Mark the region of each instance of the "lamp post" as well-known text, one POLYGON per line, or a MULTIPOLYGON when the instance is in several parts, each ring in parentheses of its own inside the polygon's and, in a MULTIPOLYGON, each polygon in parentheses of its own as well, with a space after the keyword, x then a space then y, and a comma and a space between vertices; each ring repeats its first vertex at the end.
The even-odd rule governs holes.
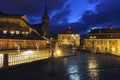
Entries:
POLYGON ((54 58, 53 46, 53 38, 51 36, 50 41, 50 50, 51 58, 54 58))
POLYGON ((74 46, 76 46, 76 36, 77 38, 78 34, 72 34, 72 36, 74 40, 74 46))
POLYGON ((20 44, 18 43, 16 43, 15 46, 17 48, 17 52, 20 52, 20 44))
POLYGON ((36 43, 37 53, 39 50, 39 45, 40 44, 36 43))
MULTIPOLYGON (((6 34, 6 32, 4 33, 3 31, 3 34, 7 35, 8 35, 8 37, 6 45, 6 52, 3 56, 3 68, 8 68, 9 64, 8 61, 9 55, 8 55, 9 43, 10 32, 8 33, 6 34)), ((9 30, 10 31, 10 27, 9 30)))
POLYGON ((92 41, 91 53, 94 53, 95 52, 94 47, 94 39, 97 37, 95 36, 91 36, 89 37, 93 40, 92 41))
POLYGON ((74 50, 72 50, 75 55, 76 49, 76 36, 77 38, 78 34, 72 34, 72 36, 74 40, 74 47, 72 49, 74 50))
POLYGON ((20 52, 20 45, 18 45, 18 52, 20 52))

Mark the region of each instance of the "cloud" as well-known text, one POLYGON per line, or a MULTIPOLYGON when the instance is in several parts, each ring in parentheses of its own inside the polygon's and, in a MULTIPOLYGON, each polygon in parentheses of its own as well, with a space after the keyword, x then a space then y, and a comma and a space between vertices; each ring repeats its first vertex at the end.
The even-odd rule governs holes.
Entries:
MULTIPOLYGON (((107 1, 99 0, 97 1, 99 2, 93 2, 96 0, 87 0, 91 2, 89 3, 97 3, 95 7, 95 10, 88 10, 84 11, 83 15, 79 14, 81 15, 81 17, 78 22, 70 23, 68 24, 77 32, 83 34, 87 32, 91 27, 102 27, 100 26, 105 27, 105 26, 107 27, 112 24, 113 25, 116 27, 118 27, 119 24, 120 26, 119 20, 120 22, 120 8, 119 4, 120 6, 120 1, 106 0, 107 1)), ((65 26, 68 27, 68 25, 65 26)))
POLYGON ((52 10, 57 10, 61 9, 63 5, 68 1, 66 0, 30 0, 32 1, 28 0, 1 0, 0 3, 0 10, 7 13, 21 13, 29 15, 30 15, 34 16, 33 15, 37 16, 35 15, 39 16, 37 15, 41 16, 45 5, 45 3, 48 7, 49 5, 48 9, 51 14, 52 10))
POLYGON ((93 4, 98 2, 100 0, 87 0, 89 3, 93 4))
MULTIPOLYGON (((91 26, 97 26, 104 25, 108 26, 110 24, 116 25, 120 25, 119 20, 120 22, 120 1, 118 0, 88 0, 84 1, 84 4, 81 3, 81 5, 84 5, 86 2, 86 5, 84 6, 82 6, 82 10, 81 10, 76 7, 76 3, 72 4, 74 6, 72 6, 67 2, 72 2, 72 0, 30 0, 0 0, 0 10, 6 12, 11 13, 15 13, 26 14, 30 17, 28 18, 30 23, 39 23, 40 21, 40 19, 43 14, 44 9, 45 5, 45 3, 48 7, 49 5, 48 10, 50 18, 51 30, 52 31, 59 32, 63 29, 64 29, 69 26, 73 27, 75 31, 83 33, 87 31, 90 27, 91 26), (76 10, 80 10, 80 13, 75 21, 77 21, 78 22, 70 23, 68 22, 72 16, 71 13, 73 14, 79 12, 76 10), (90 8, 91 5, 95 5, 93 6, 90 8), (94 7, 94 11, 93 9, 94 7), (75 10, 72 10, 73 9, 75 10), (72 12, 73 11, 75 12, 72 12)), ((77 2, 79 2, 79 0, 74 0, 77 2)), ((79 6, 78 4, 77 6, 79 6)))
POLYGON ((82 33, 84 33, 89 29, 91 28, 89 27, 104 26, 102 27, 106 26, 107 27, 112 24, 113 26, 114 24, 117 28, 118 25, 120 25, 119 20, 120 22, 120 8, 119 4, 120 6, 120 1, 106 0, 107 1, 102 1, 98 3, 100 4, 97 4, 94 11, 92 10, 88 10, 84 11, 83 15, 82 16, 79 20, 79 21, 73 24, 71 24, 73 27, 74 25, 74 27, 77 32, 80 31, 82 33))
POLYGON ((117 1, 107 0, 103 2, 102 0, 97 6, 96 4, 96 8, 95 12, 93 11, 85 11, 83 15, 82 16, 81 20, 87 24, 91 25, 95 25, 104 24, 109 22, 110 23, 111 22, 112 24, 113 21, 118 22, 120 19, 120 14, 119 16, 120 12, 120 6, 119 5, 120 1, 115 2, 117 1))
POLYGON ((54 25, 55 23, 55 25, 66 24, 68 23, 68 18, 70 15, 70 11, 71 13, 70 9, 70 5, 68 3, 63 9, 57 12, 56 13, 53 17, 52 15, 51 22, 52 24, 50 25, 54 25))

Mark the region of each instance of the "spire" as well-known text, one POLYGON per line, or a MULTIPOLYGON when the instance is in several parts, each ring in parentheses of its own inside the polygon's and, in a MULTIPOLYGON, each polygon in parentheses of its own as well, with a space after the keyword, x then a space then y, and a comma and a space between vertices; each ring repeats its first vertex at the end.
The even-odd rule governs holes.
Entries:
POLYGON ((44 11, 44 15, 47 16, 48 16, 47 7, 48 6, 45 6, 44 11))
POLYGON ((70 30, 71 28, 69 25, 68 29, 70 30))
POLYGON ((44 11, 43 18, 48 18, 49 19, 48 15, 47 6, 45 5, 44 11))

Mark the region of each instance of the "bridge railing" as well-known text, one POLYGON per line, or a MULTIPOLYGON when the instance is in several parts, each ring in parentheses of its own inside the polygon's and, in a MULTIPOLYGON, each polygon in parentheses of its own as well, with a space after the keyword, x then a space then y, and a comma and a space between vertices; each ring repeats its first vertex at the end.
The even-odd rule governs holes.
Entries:
MULTIPOLYGON (((48 50, 39 50, 41 51, 33 50, 29 50, 18 52, 14 52, 6 54, 0 54, 0 68, 6 68, 10 66, 13 66, 21 64, 28 63, 39 60, 46 59, 50 57, 51 57, 51 53, 50 49, 46 49, 48 50)), ((71 52, 73 54, 71 50, 62 50, 62 52, 60 53, 54 53, 54 57, 57 57, 55 58, 63 56, 71 55, 71 52)))
POLYGON ((48 59, 46 58, 50 57, 50 54, 48 50, 42 51, 36 51, 28 50, 30 51, 26 51, 16 54, 6 54, 8 55, 7 60, 3 60, 6 59, 5 56, 5 54, 0 54, 0 68, 3 68, 5 66, 5 67, 9 66, 7 67, 12 66, 20 64, 28 63, 39 60, 44 59, 48 59), (7 64, 7 66, 4 65, 5 64, 7 64))

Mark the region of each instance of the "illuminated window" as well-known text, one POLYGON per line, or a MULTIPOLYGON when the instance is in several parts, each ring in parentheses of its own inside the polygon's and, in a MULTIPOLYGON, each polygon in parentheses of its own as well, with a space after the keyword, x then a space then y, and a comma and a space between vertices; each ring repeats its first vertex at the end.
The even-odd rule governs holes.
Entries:
POLYGON ((27 32, 23 31, 22 34, 25 34, 27 32))
POLYGON ((27 31, 23 31, 22 34, 29 34, 27 31))
POLYGON ((27 30, 26 33, 27 34, 28 34, 27 30))
POLYGON ((15 34, 15 31, 10 31, 10 34, 15 34))
POLYGON ((89 37, 92 38, 92 36, 89 37))
POLYGON ((3 34, 7 34, 7 30, 5 30, 4 29, 3 34))
POLYGON ((75 35, 78 36, 78 34, 75 35))
POLYGON ((16 34, 20 34, 20 31, 16 31, 16 34))
POLYGON ((70 40, 70 36, 68 36, 68 40, 70 40))

